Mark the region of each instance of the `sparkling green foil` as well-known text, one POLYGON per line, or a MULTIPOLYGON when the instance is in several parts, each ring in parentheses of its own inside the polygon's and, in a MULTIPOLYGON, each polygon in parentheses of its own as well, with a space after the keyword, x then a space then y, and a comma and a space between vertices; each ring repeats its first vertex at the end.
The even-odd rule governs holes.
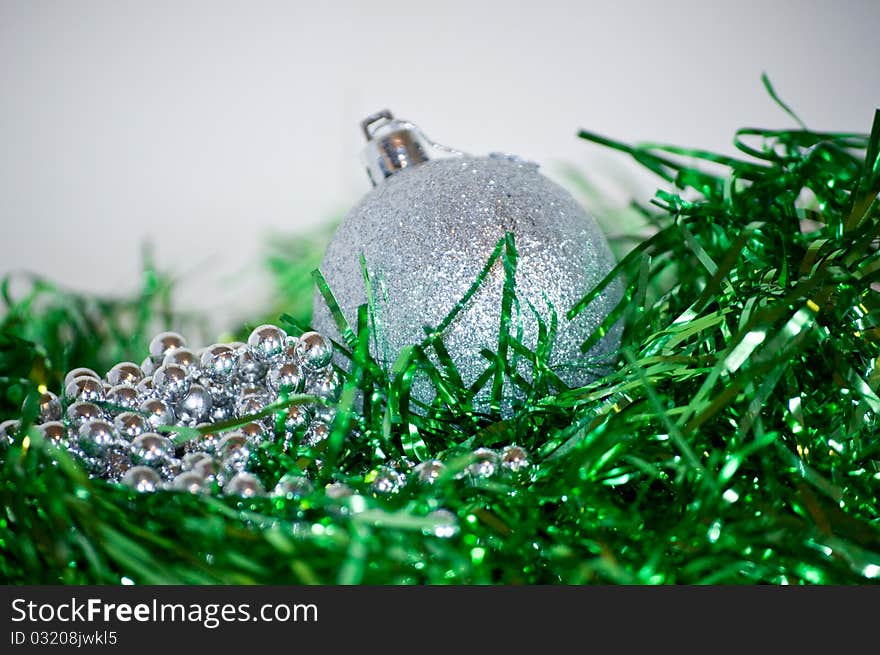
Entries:
MULTIPOLYGON (((34 428, 1 453, 0 579, 8 583, 271 583, 859 584, 880 579, 880 424, 880 371, 880 252, 880 111, 870 135, 753 129, 739 130, 734 141, 744 159, 652 144, 632 146, 583 131, 582 138, 627 153, 668 183, 641 212, 652 231, 593 292, 619 278, 626 283, 625 299, 583 346, 584 352, 621 316, 626 324, 617 370, 584 388, 568 389, 547 363, 559 316, 541 316, 539 342, 533 351, 521 344, 513 319, 503 324, 497 350, 484 352, 486 373, 466 388, 432 325, 423 343, 404 352, 388 373, 369 357, 370 317, 363 309, 356 325, 341 325, 341 350, 354 360, 329 439, 317 448, 286 452, 272 443, 254 453, 254 467, 269 489, 284 472, 306 470, 321 482, 303 499, 236 499, 165 491, 143 495, 87 478, 63 452, 55 451, 34 428), (526 478, 460 479, 478 446, 499 447, 513 442, 530 450, 534 464, 526 478), (449 471, 431 486, 411 481, 395 495, 376 498, 369 489, 370 471, 390 461, 444 459, 449 471), (524 392, 511 413, 473 411, 475 385, 485 385, 499 406, 504 375, 524 392), (420 405, 409 397, 414 375, 426 375, 439 392, 432 407, 420 405), (333 498, 322 486, 342 482, 355 494, 333 498), (531 364, 530 380, 517 375, 516 360, 531 364)), ((171 321, 153 286, 131 301, 97 305, 37 282, 30 293, 17 300, 4 284, 7 308, 0 334, 0 401, 6 414, 16 415, 27 392, 23 421, 34 415, 33 393, 40 383, 54 388, 67 366, 80 365, 101 369, 142 351, 144 325, 171 321), (139 320, 122 319, 137 308, 139 320)), ((272 259, 281 287, 308 277, 301 264, 272 259)), ((517 248, 508 235, 493 252, 512 281, 517 248)), ((305 328, 299 306, 284 309, 289 331, 305 328)), ((514 285, 506 285, 505 308, 517 304, 514 285)), ((571 308, 556 308, 573 317, 592 297, 571 308)), ((333 290, 319 284, 331 307, 333 290)))

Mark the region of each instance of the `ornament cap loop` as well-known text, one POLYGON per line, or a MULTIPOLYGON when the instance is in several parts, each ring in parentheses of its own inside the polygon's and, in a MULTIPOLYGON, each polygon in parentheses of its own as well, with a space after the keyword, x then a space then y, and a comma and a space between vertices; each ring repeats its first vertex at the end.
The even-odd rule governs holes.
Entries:
POLYGON ((434 158, 448 156, 461 156, 460 152, 431 142, 414 123, 395 118, 390 110, 384 109, 365 118, 360 124, 368 143, 363 152, 363 159, 369 176, 374 186, 404 168, 412 167, 434 158))

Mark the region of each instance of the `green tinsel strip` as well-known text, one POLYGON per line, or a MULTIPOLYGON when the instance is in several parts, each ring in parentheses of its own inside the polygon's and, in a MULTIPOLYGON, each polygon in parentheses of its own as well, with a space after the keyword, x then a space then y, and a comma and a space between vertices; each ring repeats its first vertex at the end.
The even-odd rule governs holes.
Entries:
MULTIPOLYGON (((439 336, 441 326, 426 326, 426 338, 385 371, 369 357, 369 340, 382 334, 364 307, 340 346, 353 360, 330 438, 319 448, 286 453, 271 445, 257 452, 253 463, 268 487, 287 469, 308 470, 325 482, 343 481, 359 493, 336 501, 320 489, 302 501, 201 497, 169 492, 141 495, 88 478, 63 453, 53 452, 36 430, 6 450, 0 487, 5 512, 0 521, 0 574, 5 582, 268 583, 865 583, 880 578, 878 395, 878 313, 880 192, 880 118, 877 111, 870 136, 794 130, 743 129, 734 138, 745 159, 659 145, 632 146, 583 131, 581 137, 628 154, 672 185, 640 210, 654 232, 626 256, 595 293, 617 275, 628 285, 623 303, 584 345, 586 349, 618 318, 627 326, 617 369, 587 387, 569 390, 546 364, 558 317, 540 316, 540 338, 534 351, 522 344, 516 319, 532 309, 518 303, 512 282, 517 250, 511 236, 501 240, 488 265, 502 265, 506 280, 501 337, 478 384, 465 388, 439 336), (374 467, 390 459, 442 456, 451 469, 433 488, 410 484, 397 496, 376 499, 368 489, 374 467), (455 476, 469 464, 474 447, 517 443, 532 451, 535 464, 527 479, 472 482, 455 476), (430 408, 409 400, 414 376, 427 376, 439 398, 430 408), (494 410, 476 413, 471 402, 478 385, 492 390, 494 410), (532 364, 531 381, 517 375, 516 358, 532 364), (525 401, 510 401, 512 385, 525 391, 525 401), (436 509, 452 511, 454 523, 436 509)), ((113 322, 114 310, 70 340, 45 312, 32 312, 7 297, 11 306, 1 328, 0 371, 21 390, 58 379, 65 366, 80 364, 102 369, 97 346, 73 359, 58 355, 80 339, 108 339, 102 321, 113 322)), ((291 331, 306 328, 299 307, 284 318, 291 331)), ((299 280, 295 268, 278 267, 282 277, 299 280)), ((318 285, 331 303, 333 290, 318 285)))

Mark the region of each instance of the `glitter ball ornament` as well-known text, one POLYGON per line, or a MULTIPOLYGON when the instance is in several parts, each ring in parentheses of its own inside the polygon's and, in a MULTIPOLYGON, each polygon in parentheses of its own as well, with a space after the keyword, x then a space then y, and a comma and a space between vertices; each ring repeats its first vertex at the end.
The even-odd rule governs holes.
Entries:
MULTIPOLYGON (((565 314, 601 281, 616 263, 600 227, 566 191, 539 173, 537 165, 507 156, 472 157, 430 143, 416 127, 383 112, 364 121, 367 167, 375 187, 343 220, 319 267, 350 326, 357 323, 357 307, 367 302, 361 257, 373 292, 373 322, 376 326, 371 353, 388 369, 404 347, 420 343, 425 337, 424 326, 437 327, 469 290, 498 243, 508 231, 514 234, 518 257, 515 281, 520 308, 512 317, 513 332, 521 322, 525 346, 535 349, 540 326, 529 308, 530 303, 548 324, 554 311, 559 327, 549 363, 564 382, 579 387, 607 371, 619 345, 621 326, 615 326, 585 355, 579 348, 622 297, 622 285, 613 283, 569 322, 565 314)), ((473 383, 490 365, 481 354, 481 349, 497 350, 505 274, 501 260, 496 262, 478 290, 441 336, 466 386, 473 383)), ((322 294, 316 293, 313 326, 337 340, 342 339, 322 294)), ((427 402, 426 391, 415 385, 413 395, 427 402)), ((521 374, 530 375, 530 369, 523 362, 521 374)), ((485 385, 476 401, 490 393, 485 385)))

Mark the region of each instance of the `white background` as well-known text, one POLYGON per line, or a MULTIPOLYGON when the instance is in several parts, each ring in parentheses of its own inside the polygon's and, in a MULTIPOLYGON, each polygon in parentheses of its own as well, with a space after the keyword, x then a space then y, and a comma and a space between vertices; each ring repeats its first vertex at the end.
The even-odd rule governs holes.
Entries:
POLYGON ((385 106, 420 125, 432 139, 477 154, 501 149, 541 162, 546 173, 559 179, 560 162, 576 164, 591 178, 632 179, 645 200, 654 190, 632 165, 574 137, 579 126, 628 141, 652 140, 732 152, 732 133, 741 126, 790 127, 793 123, 768 99, 759 79, 767 71, 779 92, 814 129, 867 131, 880 95, 880 3, 874 1, 798 2, 689 1, 637 2, 390 1, 376 2, 133 2, 0 0, 0 274, 30 269, 74 288, 120 294, 138 288, 143 243, 152 243, 160 266, 181 276, 180 298, 193 308, 209 312, 217 328, 243 318, 268 301, 259 263, 267 239, 342 215, 370 187, 359 163, 359 119, 385 106))

